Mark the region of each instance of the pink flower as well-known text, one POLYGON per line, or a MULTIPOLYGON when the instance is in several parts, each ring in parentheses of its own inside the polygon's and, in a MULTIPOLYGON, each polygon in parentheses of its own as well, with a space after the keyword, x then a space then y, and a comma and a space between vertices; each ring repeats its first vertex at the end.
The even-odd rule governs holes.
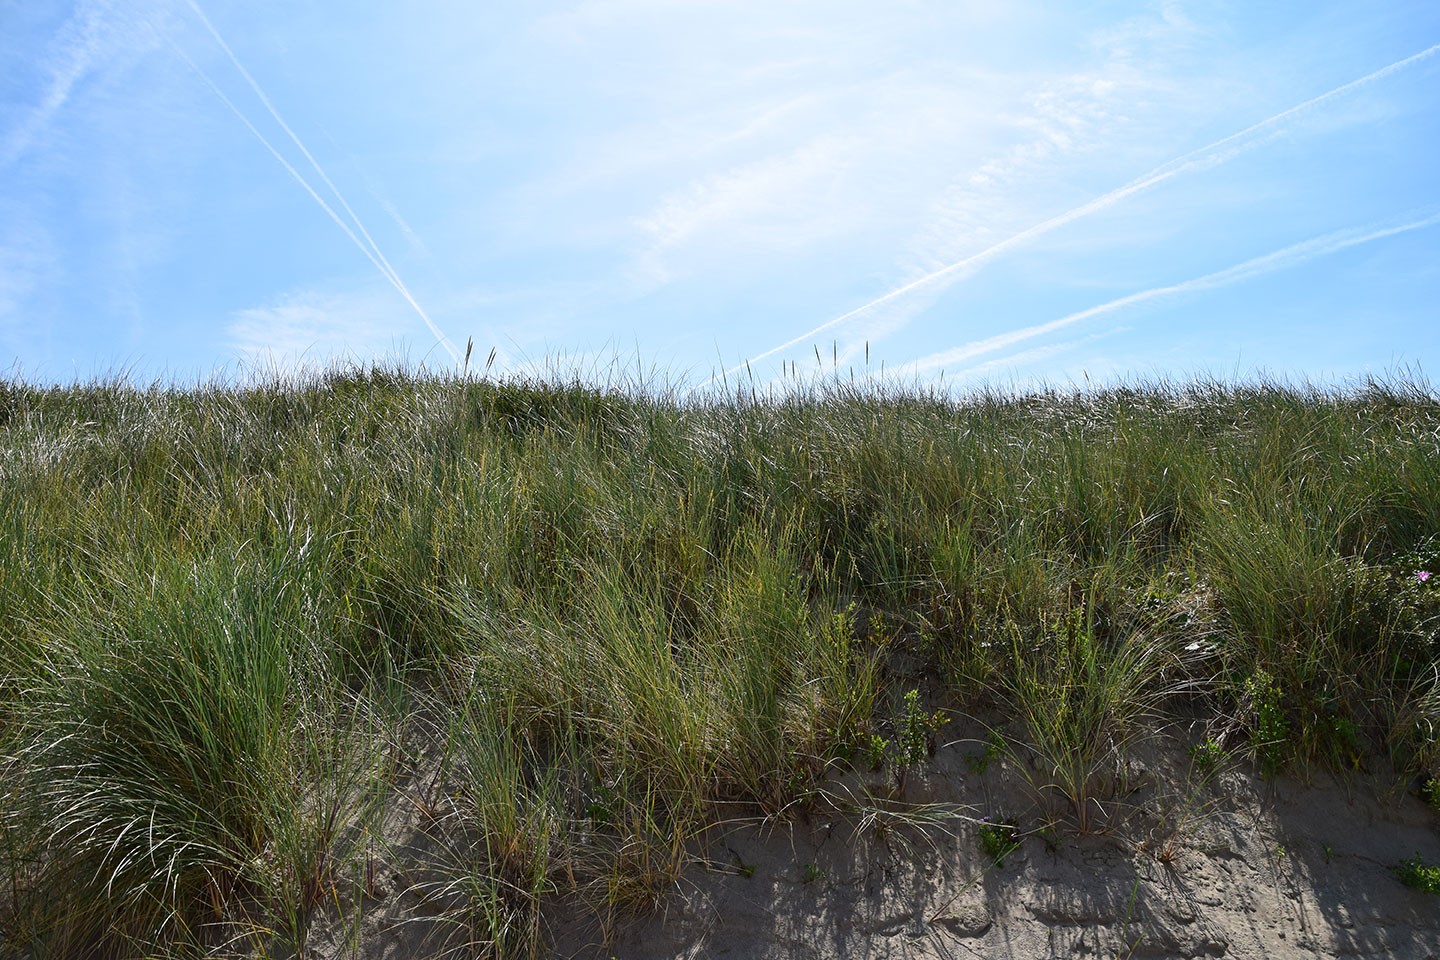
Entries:
POLYGON ((1423 583, 1429 580, 1432 575, 1430 571, 1422 570, 1415 571, 1415 576, 1418 581, 1423 583))

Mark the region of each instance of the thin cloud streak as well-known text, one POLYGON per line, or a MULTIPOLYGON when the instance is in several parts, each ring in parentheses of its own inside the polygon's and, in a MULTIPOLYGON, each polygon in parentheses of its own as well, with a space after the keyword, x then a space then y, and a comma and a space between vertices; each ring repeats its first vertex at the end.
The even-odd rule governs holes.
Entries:
POLYGON ((395 312, 404 310, 384 290, 373 296, 366 294, 328 295, 313 291, 298 291, 269 306, 235 311, 225 330, 227 344, 241 359, 241 368, 262 372, 298 372, 307 367, 321 366, 345 359, 359 361, 368 356, 398 356, 399 345, 393 338, 395 312))
POLYGON ((1365 231, 1351 230, 1330 233, 1198 278, 1135 293, 1044 323, 1011 331, 975 341, 904 364, 893 371, 900 376, 914 376, 990 353, 1086 320, 1139 304, 1170 296, 1218 288, 1288 268, 1355 246, 1440 224, 1440 212, 1399 225, 1365 231))
POLYGON ((195 0, 186 1, 279 126, 284 130, 309 163, 349 217, 355 229, 345 222, 305 179, 275 148, 193 60, 181 52, 182 56, 216 94, 320 205, 415 311, 457 365, 461 363, 460 353, 419 304, 341 192, 275 107, 270 99, 242 63, 195 0))
POLYGON ((70 99, 75 88, 95 67, 106 47, 102 20, 107 8, 93 3, 82 4, 61 29, 58 36, 64 47, 52 61, 50 82, 39 102, 28 115, 8 133, 0 144, 0 169, 5 169, 17 162, 52 123, 70 99))
POLYGON ((712 377, 705 386, 809 340, 815 336, 882 305, 943 281, 957 281, 971 275, 987 262, 1028 242, 1183 174, 1205 171, 1221 165, 1277 136, 1287 121, 1364 86, 1412 66, 1440 52, 1440 43, 1321 94, 1166 163, 1123 186, 1001 241, 986 249, 912 281, 712 377))
POLYGON ((997 370, 1046 359, 1071 351, 1081 346, 1124 331, 1128 328, 1121 326, 1108 331, 1093 334, 1059 343, 1037 347, 1008 356, 987 361, 954 374, 954 380, 961 381, 984 375, 997 370))

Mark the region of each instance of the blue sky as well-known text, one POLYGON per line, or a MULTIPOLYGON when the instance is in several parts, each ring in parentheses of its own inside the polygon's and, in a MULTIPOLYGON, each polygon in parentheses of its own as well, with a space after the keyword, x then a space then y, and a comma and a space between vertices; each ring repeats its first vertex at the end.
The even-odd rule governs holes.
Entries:
POLYGON ((1440 4, 1421 2, 971 2, 967 0, 668 0, 331 2, 327 0, 0 0, 0 365, 27 379, 65 381, 126 372, 143 381, 388 358, 448 368, 469 341, 501 371, 651 369, 698 386, 718 374, 767 382, 821 370, 962 384, 1273 374, 1328 382, 1416 366, 1433 380, 1440 348, 1440 4))

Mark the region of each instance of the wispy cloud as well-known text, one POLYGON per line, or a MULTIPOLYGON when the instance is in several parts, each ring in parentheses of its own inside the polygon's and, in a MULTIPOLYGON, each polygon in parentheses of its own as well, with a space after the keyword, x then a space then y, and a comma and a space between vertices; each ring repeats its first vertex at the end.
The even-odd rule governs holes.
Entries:
POLYGON ((289 295, 275 304, 237 311, 225 327, 225 345, 248 369, 290 371, 324 366, 336 362, 387 356, 401 358, 406 346, 404 335, 421 331, 408 311, 399 306, 388 294, 331 294, 309 291, 289 295))
POLYGON ((899 259, 909 278, 926 275, 988 246, 1033 219, 1034 208, 1060 168, 1072 172, 1097 154, 1112 157, 1122 150, 1129 131, 1143 123, 1158 94, 1170 103, 1178 97, 1171 74, 1174 59, 1182 55, 1201 31, 1169 4, 1159 15, 1146 14, 1096 32, 1090 39, 1099 63, 1045 81, 1026 96, 1023 110, 1005 119, 1019 137, 1007 147, 955 178, 932 205, 927 220, 899 259))
MULTIPOLYGON (((1114 190, 991 245, 981 251, 945 265, 761 353, 725 371, 726 376, 806 342, 827 331, 864 317, 870 312, 925 290, 947 286, 971 276, 989 262, 1024 246, 1045 235, 1180 176, 1210 170, 1280 136, 1297 121, 1359 89, 1414 66, 1440 52, 1439 44, 1320 94, 1168 162, 1114 190)), ((895 321, 893 317, 884 321, 893 328, 895 321)), ((864 337, 863 329, 854 335, 864 337)))
POLYGON ((652 176, 677 167, 688 167, 777 139, 809 122, 811 114, 823 108, 823 98, 811 92, 795 93, 769 92, 757 100, 743 99, 738 103, 721 100, 678 116, 665 116, 663 123, 647 122, 627 124, 617 129, 597 132, 576 154, 539 185, 548 193, 567 198, 579 192, 638 176, 652 176))
POLYGON ((702 240, 707 233, 722 232, 730 244, 739 239, 769 247, 802 245, 824 234, 832 218, 823 213, 824 204, 815 202, 815 194, 824 194, 846 167, 855 144, 843 137, 822 136, 791 151, 738 166, 690 185, 663 198, 657 209, 637 223, 653 240, 640 260, 658 280, 667 274, 663 259, 671 249, 702 240))
POLYGON ((15 163, 41 139, 70 100, 77 86, 104 61, 113 44, 112 31, 106 28, 112 3, 90 0, 80 3, 53 39, 43 62, 47 74, 42 95, 11 129, 0 136, 0 171, 15 163))
POLYGON ((957 153, 968 155, 1001 124, 994 117, 1001 75, 950 46, 930 49, 937 31, 967 28, 960 45, 969 44, 976 25, 993 14, 927 2, 923 17, 898 16, 865 4, 763 4, 756 0, 682 4, 626 1, 576 3, 535 23, 532 33, 543 57, 555 57, 583 72, 591 97, 602 91, 616 123, 583 129, 580 142, 524 185, 526 224, 540 224, 591 208, 617 217, 590 232, 613 250, 618 242, 626 250, 627 299, 668 281, 727 282, 760 261, 766 270, 782 259, 798 261, 891 231, 942 183, 957 153), (918 49, 914 56, 896 55, 909 45, 918 49))
POLYGON ((192 59, 176 48, 179 54, 211 89, 342 230, 416 313, 457 365, 462 361, 459 352, 418 302, 339 189, 297 135, 195 0, 185 0, 270 115, 299 150, 350 220, 345 221, 295 167, 284 157, 239 108, 192 59))
POLYGON ((1285 269, 1356 246, 1440 224, 1440 212, 1391 226, 1354 229, 1329 233, 1200 277, 1131 294, 1057 319, 977 340, 912 361, 894 369, 897 376, 918 376, 955 365, 1085 321, 1131 307, 1165 298, 1219 288, 1285 269))

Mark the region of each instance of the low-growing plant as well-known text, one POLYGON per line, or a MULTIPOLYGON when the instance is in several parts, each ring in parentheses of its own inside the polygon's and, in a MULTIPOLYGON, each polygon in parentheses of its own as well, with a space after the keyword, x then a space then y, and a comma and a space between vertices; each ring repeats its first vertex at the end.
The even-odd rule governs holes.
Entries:
POLYGON ((879 734, 871 734, 867 742, 867 753, 871 771, 880 771, 889 760, 892 753, 890 740, 879 734))
POLYGON ((1245 680, 1244 691, 1250 717, 1250 747, 1263 776, 1272 777, 1278 774, 1284 767, 1289 755, 1290 724, 1282 704, 1283 693, 1275 678, 1262 668, 1245 680))
POLYGON ((1159 811, 1159 822, 1154 828, 1148 848, 1161 863, 1170 863, 1177 857, 1194 823, 1205 816, 1215 805, 1215 799, 1207 796, 1207 788, 1226 766, 1229 755, 1217 737, 1209 736, 1188 748, 1191 767, 1181 783, 1171 785, 1171 789, 1153 802, 1153 807, 1159 811))
POLYGON ((1418 853, 1411 858, 1403 860, 1392 868, 1398 879, 1407 886, 1420 891, 1433 894, 1440 894, 1440 866, 1426 862, 1418 853))
POLYGON ((907 771, 923 762, 933 753, 935 733, 950 721, 943 711, 927 712, 923 707, 918 689, 912 689, 904 695, 901 713, 897 719, 893 758, 900 771, 907 771))
POLYGON ((1188 752, 1195 770, 1203 777, 1207 777, 1219 767, 1226 755, 1226 751, 1218 739, 1212 736, 1201 742, 1190 747, 1188 752))
POLYGON ((933 753, 935 733, 950 721, 944 711, 925 711, 918 689, 911 689, 904 694, 899 714, 887 725, 893 734, 889 737, 873 732, 867 740, 866 751, 872 771, 878 771, 888 766, 892 767, 898 784, 901 788, 910 772, 925 761, 933 753))
POLYGON ((1369 751, 1369 747, 1358 723, 1351 717, 1337 713, 1331 713, 1323 719, 1321 729, 1331 757, 1336 766, 1342 766, 1358 770, 1369 751))
POLYGON ((1004 754, 1006 748, 1006 744, 999 731, 991 731, 979 750, 966 754, 964 760, 967 771, 974 775, 983 775, 988 769, 991 763, 1004 754))
POLYGON ((1003 867, 1005 859, 1020 847, 1020 837, 1017 825, 1007 818, 985 816, 978 827, 977 834, 982 851, 988 861, 998 868, 1003 867))

